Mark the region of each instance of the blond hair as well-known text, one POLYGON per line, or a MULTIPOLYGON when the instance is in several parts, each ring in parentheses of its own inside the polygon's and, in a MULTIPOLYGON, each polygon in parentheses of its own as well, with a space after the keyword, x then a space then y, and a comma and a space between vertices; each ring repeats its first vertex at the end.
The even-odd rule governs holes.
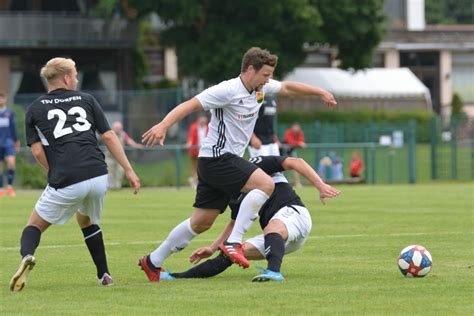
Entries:
POLYGON ((52 82, 65 75, 71 73, 75 66, 75 62, 71 59, 67 58, 57 57, 49 60, 46 64, 41 70, 40 73, 41 77, 45 79, 48 83, 52 82))
POLYGON ((276 67, 278 59, 276 55, 270 53, 268 50, 257 47, 251 47, 244 55, 242 61, 241 68, 241 72, 245 72, 251 64, 255 70, 258 71, 265 65, 271 66, 272 67, 276 67))

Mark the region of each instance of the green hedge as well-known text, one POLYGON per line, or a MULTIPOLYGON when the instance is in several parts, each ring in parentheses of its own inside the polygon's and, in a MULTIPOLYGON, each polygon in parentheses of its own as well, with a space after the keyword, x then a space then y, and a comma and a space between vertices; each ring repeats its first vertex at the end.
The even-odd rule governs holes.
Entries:
MULTIPOLYGON (((278 122, 281 127, 286 126, 294 122, 299 122, 305 130, 312 124, 319 123, 325 126, 331 126, 338 129, 343 126, 349 129, 362 127, 370 123, 380 126, 386 125, 391 126, 399 124, 404 125, 411 121, 415 121, 417 126, 417 142, 430 142, 430 135, 431 121, 435 115, 434 113, 422 110, 406 111, 391 111, 379 110, 375 111, 369 110, 339 111, 328 110, 326 111, 318 111, 301 113, 289 112, 278 112, 278 122)), ((364 141, 364 139, 352 139, 349 141, 364 141)))
POLYGON ((419 124, 422 124, 430 121, 435 115, 434 113, 422 110, 406 111, 394 111, 376 110, 378 111, 369 110, 339 111, 328 110, 326 111, 318 111, 301 113, 289 112, 278 112, 278 122, 290 124, 294 122, 307 123, 311 123, 316 121, 332 123, 348 122, 353 123, 378 122, 404 122, 414 120, 419 124))

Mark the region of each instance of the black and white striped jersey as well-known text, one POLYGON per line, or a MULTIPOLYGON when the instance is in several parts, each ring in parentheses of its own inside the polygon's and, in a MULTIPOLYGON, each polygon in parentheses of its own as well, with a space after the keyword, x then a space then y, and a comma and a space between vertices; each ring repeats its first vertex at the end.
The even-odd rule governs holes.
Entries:
POLYGON ((208 134, 202 145, 199 153, 199 157, 218 157, 225 153, 231 153, 241 157, 244 153, 254 129, 255 123, 258 117, 258 113, 266 94, 274 94, 279 92, 281 88, 281 82, 272 79, 259 91, 255 91, 249 92, 244 85, 240 77, 238 77, 220 83, 205 90, 196 96, 205 111, 210 110, 212 114, 209 126, 208 134))

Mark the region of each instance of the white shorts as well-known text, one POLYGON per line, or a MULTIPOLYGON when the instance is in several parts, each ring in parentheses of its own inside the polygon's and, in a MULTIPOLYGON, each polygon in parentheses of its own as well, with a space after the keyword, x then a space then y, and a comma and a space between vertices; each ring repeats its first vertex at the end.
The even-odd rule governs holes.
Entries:
MULTIPOLYGON (((277 219, 281 220, 285 225, 288 231, 288 238, 285 244, 285 254, 291 253, 301 248, 304 244, 311 231, 312 225, 312 220, 309 212, 305 207, 294 205, 291 207, 285 207, 281 209, 274 215, 270 221, 277 219), (294 207, 298 212, 293 209, 294 207)), ((262 234, 244 241, 251 244, 265 257, 264 235, 262 234)))
POLYGON ((62 188, 56 190, 48 185, 45 189, 35 205, 35 209, 39 216, 46 221, 52 224, 64 224, 78 211, 83 215, 88 216, 93 224, 99 224, 103 208, 104 197, 107 190, 107 186, 108 182, 107 175, 103 175, 98 177, 93 178, 62 188))
POLYGON ((256 149, 248 145, 248 149, 250 157, 265 156, 280 156, 280 154, 279 147, 277 143, 272 143, 264 145, 263 145, 258 149, 256 149))

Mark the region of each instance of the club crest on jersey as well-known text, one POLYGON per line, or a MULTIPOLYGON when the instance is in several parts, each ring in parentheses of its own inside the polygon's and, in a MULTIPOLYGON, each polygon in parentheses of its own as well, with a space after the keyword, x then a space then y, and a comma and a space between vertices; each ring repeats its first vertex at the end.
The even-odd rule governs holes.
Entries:
POLYGON ((256 95, 256 99, 258 103, 262 103, 264 100, 264 95, 262 90, 259 90, 256 95))

